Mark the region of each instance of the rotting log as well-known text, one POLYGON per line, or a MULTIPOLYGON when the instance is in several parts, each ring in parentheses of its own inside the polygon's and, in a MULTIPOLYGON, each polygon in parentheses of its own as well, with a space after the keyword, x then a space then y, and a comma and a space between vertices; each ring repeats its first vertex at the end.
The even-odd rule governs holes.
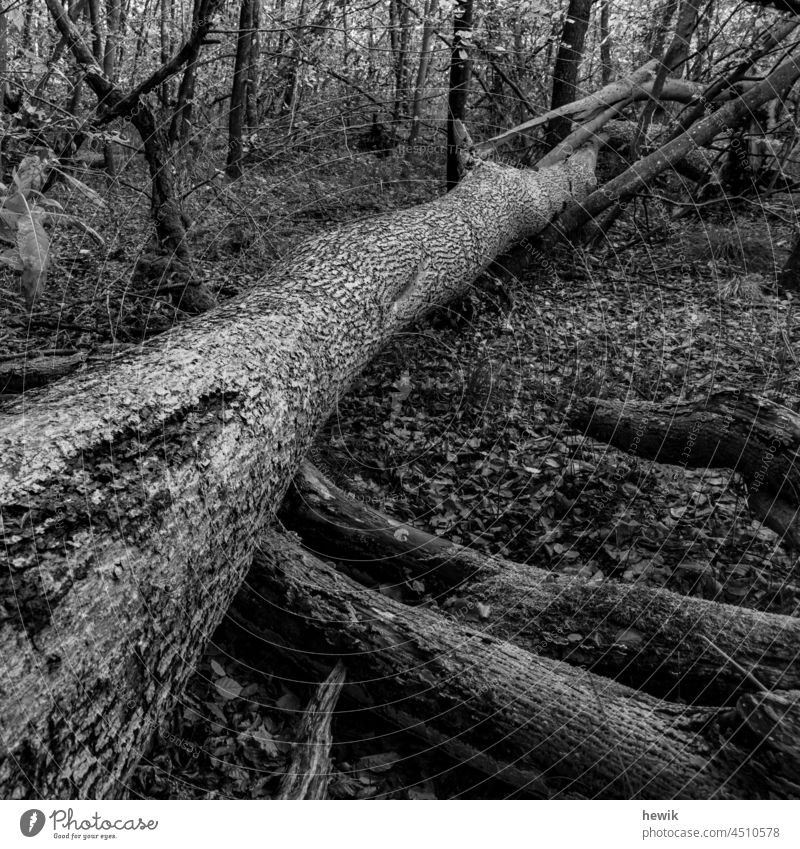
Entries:
POLYGON ((694 468, 729 468, 741 475, 748 487, 748 504, 756 516, 780 536, 783 543, 796 551, 800 546, 800 457, 800 416, 783 405, 736 390, 725 390, 697 400, 662 403, 585 398, 573 403, 568 415, 570 423, 590 436, 633 454, 658 462, 694 468))
POLYGON ((284 526, 298 535, 313 554, 345 563, 380 583, 423 579, 436 602, 451 610, 479 618, 486 632, 538 654, 580 666, 662 697, 670 695, 705 703, 724 703, 737 694, 757 687, 800 689, 800 619, 683 596, 665 589, 605 580, 598 583, 482 554, 388 516, 347 494, 306 461, 302 465, 278 515, 284 526))
POLYGON ((433 748, 529 794, 553 798, 569 795, 597 798, 657 799, 798 798, 798 753, 787 745, 797 725, 798 691, 745 694, 730 708, 691 707, 663 701, 570 665, 532 654, 479 628, 453 623, 429 608, 411 608, 356 583, 307 552, 288 537, 268 532, 230 612, 231 619, 251 636, 261 636, 266 657, 277 650, 315 678, 340 656, 348 669, 348 685, 342 693, 360 703, 365 714, 376 713, 400 729, 423 738, 433 748))
POLYGON ((499 252, 540 229, 572 199, 586 196, 594 180, 595 150, 585 148, 560 167, 531 173, 490 163, 477 165, 449 195, 418 207, 339 227, 306 240, 245 294, 123 355, 10 403, 0 417, 0 528, 6 567, 0 579, 0 652, 8 685, 0 694, 3 749, 0 753, 0 792, 5 798, 114 796, 180 692, 249 567, 258 533, 270 520, 315 434, 351 381, 389 339, 432 307, 460 295, 499 252))

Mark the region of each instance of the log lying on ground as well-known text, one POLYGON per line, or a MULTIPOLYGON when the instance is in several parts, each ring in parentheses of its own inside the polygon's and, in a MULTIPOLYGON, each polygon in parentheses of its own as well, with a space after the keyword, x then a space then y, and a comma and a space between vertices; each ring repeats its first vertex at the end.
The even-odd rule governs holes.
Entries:
POLYGON ((733 390, 715 393, 704 399, 663 404, 585 398, 575 403, 569 413, 569 421, 588 435, 631 453, 660 462, 696 468, 714 467, 731 469, 743 477, 748 487, 748 504, 759 519, 778 534, 784 543, 794 549, 800 548, 800 457, 800 416, 785 406, 733 390))
POLYGON ((380 582, 422 578, 431 590, 438 589, 437 602, 457 601, 453 609, 472 612, 488 608, 483 625, 487 632, 535 653, 583 667, 662 697, 672 694, 703 703, 724 703, 733 695, 760 685, 800 690, 800 620, 680 595, 664 589, 607 581, 598 584, 498 558, 489 557, 389 517, 343 492, 308 462, 304 462, 278 516, 285 526, 298 534, 314 554, 350 563, 380 582))
POLYGON ((231 618, 250 635, 261 635, 267 655, 279 650, 316 677, 338 656, 347 664, 349 688, 344 690, 363 704, 364 712, 374 712, 453 757, 532 795, 556 797, 565 794, 611 798, 797 798, 798 756, 783 745, 792 730, 783 717, 795 720, 798 692, 769 695, 771 706, 782 705, 771 721, 762 707, 745 712, 741 702, 731 709, 688 707, 664 702, 588 672, 531 653, 481 630, 451 623, 433 610, 407 607, 354 582, 305 551, 287 537, 269 533, 231 610, 231 618), (781 740, 781 746, 772 746, 771 736, 781 740), (758 723, 749 723, 756 711, 758 723))
POLYGON ((800 52, 796 48, 791 55, 759 83, 751 87, 740 97, 731 101, 649 155, 637 162, 624 172, 599 188, 585 200, 575 204, 556 221, 548 235, 551 239, 557 234, 568 235, 646 185, 651 180, 671 167, 693 150, 707 145, 721 133, 738 125, 752 116, 754 110, 768 101, 785 95, 800 76, 800 52))
POLYGON ((303 243, 248 293, 111 362, 65 379, 7 407, 0 420, 0 524, 5 562, 0 590, 0 649, 7 686, 0 694, 3 747, 0 757, 0 794, 6 798, 36 795, 54 797, 113 796, 182 687, 250 565, 256 535, 270 519, 316 431, 353 378, 389 338, 434 306, 459 295, 499 252, 542 227, 573 198, 585 196, 594 180, 595 151, 584 149, 563 166, 534 173, 486 163, 476 167, 448 197, 404 211, 333 229, 303 243))
POLYGON ((329 675, 318 687, 304 714, 297 739, 294 743, 294 750, 291 762, 283 778, 276 798, 286 800, 319 800, 327 798, 328 785, 331 777, 331 749, 332 743, 331 722, 346 674, 343 664, 339 661, 329 675))

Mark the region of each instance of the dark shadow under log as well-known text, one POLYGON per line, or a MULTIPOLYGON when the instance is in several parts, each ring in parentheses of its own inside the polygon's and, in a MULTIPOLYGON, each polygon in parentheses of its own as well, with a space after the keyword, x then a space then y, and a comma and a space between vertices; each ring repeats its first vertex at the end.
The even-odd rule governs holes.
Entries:
POLYGON ((800 620, 673 593, 667 590, 606 580, 599 584, 482 554, 396 520, 347 495, 306 461, 301 467, 279 515, 284 525, 298 534, 313 553, 354 565, 380 582, 422 578, 430 588, 440 590, 439 602, 456 599, 453 610, 477 612, 479 604, 489 608, 482 626, 488 632, 536 653, 584 667, 662 697, 672 695, 705 703, 724 703, 741 691, 753 689, 755 680, 768 687, 800 688, 800 620))
POLYGON ((786 749, 796 727, 797 691, 742 697, 734 708, 689 707, 663 701, 564 663, 543 658, 479 629, 452 622, 431 609, 411 608, 357 584, 304 550, 290 538, 269 531, 229 614, 242 629, 263 639, 265 655, 281 652, 318 681, 337 657, 347 665, 349 684, 344 691, 368 715, 375 712, 402 730, 422 738, 440 752, 540 798, 572 796, 631 799, 797 798, 799 791, 797 750, 786 749))

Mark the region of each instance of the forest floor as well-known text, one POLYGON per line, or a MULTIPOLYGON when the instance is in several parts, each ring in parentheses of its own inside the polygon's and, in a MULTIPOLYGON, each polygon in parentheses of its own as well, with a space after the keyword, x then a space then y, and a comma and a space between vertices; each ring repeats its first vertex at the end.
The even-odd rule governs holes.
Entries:
MULTIPOLYGON (((635 581, 736 604, 793 615, 800 613, 800 589, 791 559, 770 531, 751 520, 737 477, 723 470, 691 470, 644 461, 584 437, 566 424, 569 399, 588 396, 668 402, 735 385, 800 410, 800 319, 791 301, 764 293, 789 246, 789 200, 772 199, 767 204, 671 221, 661 205, 638 204, 606 242, 590 250, 560 247, 550 265, 513 273, 501 263, 479 280, 466 300, 395 339, 360 377, 317 438, 317 454, 341 487, 396 517, 482 551, 588 579, 635 581)), ((345 153, 338 159, 309 156, 254 168, 234 186, 196 168, 179 175, 189 216, 198 272, 223 299, 244 290, 299 237, 336 223, 430 200, 441 190, 433 164, 345 153)), ((270 798, 288 764, 299 720, 311 691, 259 663, 258 650, 222 623, 175 713, 132 779, 130 795, 158 798, 270 798)), ((137 289, 130 270, 148 247, 148 209, 135 165, 107 190, 100 175, 80 176, 108 198, 106 208, 57 188, 52 196, 101 233, 103 248, 73 229, 54 234, 54 257, 47 289, 29 318, 24 311, 13 274, 0 271, 0 364, 57 352, 85 352, 90 359, 134 346, 185 318, 171 304, 137 289)), ((506 791, 384 726, 357 727, 340 718, 335 727, 333 798, 426 798, 503 796, 506 791)), ((434 604, 422 582, 376 589, 411 603, 434 604)), ((0 394, 0 412, 15 396, 0 394)))

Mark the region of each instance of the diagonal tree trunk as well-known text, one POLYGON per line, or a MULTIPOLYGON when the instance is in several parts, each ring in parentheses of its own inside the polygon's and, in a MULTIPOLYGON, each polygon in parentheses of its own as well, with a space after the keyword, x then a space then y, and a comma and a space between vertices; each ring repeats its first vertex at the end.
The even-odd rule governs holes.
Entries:
POLYGON ((453 192, 429 204, 332 230, 305 242, 247 294, 94 371, 74 375, 5 410, 0 434, 0 517, 7 569, 2 572, 0 650, 17 690, 0 694, 6 748, 0 763, 0 790, 5 797, 114 795, 191 672, 213 627, 220 621, 249 566, 258 535, 276 509, 313 436, 354 376, 389 338, 434 305, 458 296, 498 253, 541 228, 571 200, 586 195, 594 181, 595 151, 587 148, 558 167, 531 173, 488 163, 476 166, 453 192))
MULTIPOLYGON (((591 8, 593 0, 570 0, 563 28, 553 74, 553 85, 551 101, 551 110, 555 110, 568 104, 575 100, 579 72, 584 50, 585 39, 589 23, 591 8)), ((564 117, 557 117, 549 123, 545 136, 546 147, 551 148, 563 139, 570 131, 570 121, 564 117)))

